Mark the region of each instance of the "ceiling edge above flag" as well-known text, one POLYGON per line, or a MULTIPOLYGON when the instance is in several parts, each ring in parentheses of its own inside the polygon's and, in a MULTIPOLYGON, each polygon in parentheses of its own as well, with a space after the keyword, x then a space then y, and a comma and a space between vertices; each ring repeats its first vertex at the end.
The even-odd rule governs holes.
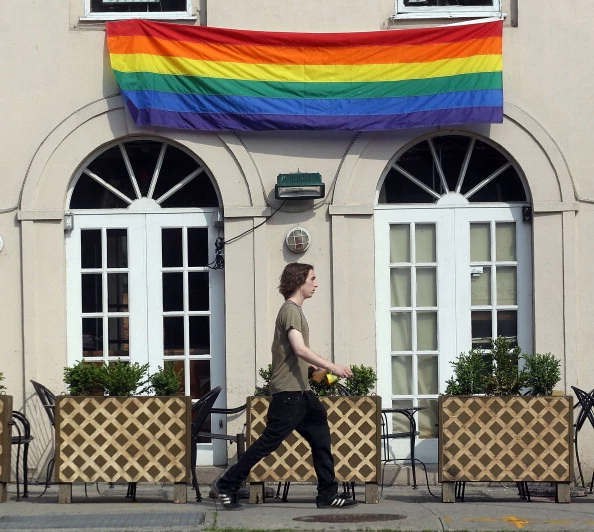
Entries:
POLYGON ((138 126, 204 130, 341 130, 374 131, 479 123, 503 122, 502 45, 502 20, 490 21, 425 28, 348 33, 292 33, 237 30, 136 20, 107 23, 107 42, 113 71, 131 116, 138 126))

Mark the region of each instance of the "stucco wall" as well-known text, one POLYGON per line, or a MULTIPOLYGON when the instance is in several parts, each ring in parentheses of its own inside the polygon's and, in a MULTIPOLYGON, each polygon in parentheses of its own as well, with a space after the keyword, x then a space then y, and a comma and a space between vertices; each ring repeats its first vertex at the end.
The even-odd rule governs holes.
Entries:
MULTIPOLYGON (((1 42, 0 69, 7 74, 2 84, 3 126, 0 130, 0 232, 6 247, 0 252, 2 368, 17 409, 32 392, 28 380, 38 378, 61 392, 62 368, 65 362, 65 273, 62 219, 70 182, 79 165, 99 146, 128 135, 163 135, 198 155, 217 181, 225 207, 225 236, 229 238, 259 224, 277 204, 272 197, 276 174, 298 170, 320 172, 329 190, 325 201, 297 207, 288 205, 265 225, 227 248, 226 289, 228 405, 239 405, 252 390, 258 369, 268 364, 272 327, 281 298, 276 289, 279 274, 287 260, 313 262, 321 285, 315 298, 305 304, 314 349, 338 362, 375 364, 373 255, 373 206, 378 183, 395 155, 429 131, 422 130, 375 134, 313 133, 204 134, 137 130, 123 110, 107 57, 103 23, 80 23, 83 1, 51 2, 33 0, 19 9, 12 4, 0 3, 1 42), (288 228, 302 224, 312 233, 313 245, 303 256, 291 255, 282 244, 288 228)), ((588 0, 561 3, 550 0, 521 0, 517 29, 507 19, 504 29, 505 122, 500 125, 465 128, 500 145, 524 171, 534 205, 534 255, 535 349, 556 354, 564 361, 564 388, 577 382, 584 389, 594 388, 594 376, 588 371, 592 329, 589 323, 593 295, 591 227, 594 220, 594 183, 588 161, 593 134, 594 96, 588 88, 592 70, 590 56, 594 38, 588 23, 594 15, 594 5, 588 0)), ((196 16, 214 26, 257 30, 346 32, 428 25, 431 21, 393 21, 393 0, 365 0, 345 5, 343 1, 245 0, 241 2, 201 2, 204 11, 196 16)))

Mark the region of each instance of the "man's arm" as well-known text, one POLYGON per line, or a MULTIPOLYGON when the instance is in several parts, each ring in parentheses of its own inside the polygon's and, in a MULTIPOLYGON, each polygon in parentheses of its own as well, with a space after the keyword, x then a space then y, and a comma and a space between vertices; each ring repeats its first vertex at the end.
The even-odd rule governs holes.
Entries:
POLYGON ((352 376, 352 372, 350 368, 346 366, 337 365, 317 354, 306 346, 301 332, 293 328, 288 331, 288 339, 296 355, 303 359, 310 364, 330 371, 339 377, 348 378, 352 376))

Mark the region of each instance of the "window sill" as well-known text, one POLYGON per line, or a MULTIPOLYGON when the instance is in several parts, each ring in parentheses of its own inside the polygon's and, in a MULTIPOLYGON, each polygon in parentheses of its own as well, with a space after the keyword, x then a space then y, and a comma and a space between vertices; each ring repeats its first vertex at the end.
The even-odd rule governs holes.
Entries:
POLYGON ((198 20, 198 16, 194 15, 182 14, 178 12, 172 13, 140 13, 115 13, 111 14, 107 13, 98 13, 85 16, 79 18, 79 22, 103 22, 121 20, 141 19, 146 20, 165 20, 194 21, 198 20))
POLYGON ((434 11, 430 12, 406 13, 400 13, 393 15, 392 20, 399 20, 422 19, 450 19, 457 18, 455 19, 470 18, 495 18, 504 19, 507 17, 507 13, 497 12, 473 12, 469 11, 461 12, 439 12, 434 11))

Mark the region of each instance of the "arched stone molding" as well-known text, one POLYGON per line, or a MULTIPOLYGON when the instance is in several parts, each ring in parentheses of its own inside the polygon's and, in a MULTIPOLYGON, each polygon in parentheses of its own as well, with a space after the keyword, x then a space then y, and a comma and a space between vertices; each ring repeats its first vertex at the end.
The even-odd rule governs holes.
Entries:
MULTIPOLYGON (((558 145, 542 125, 526 112, 512 103, 506 102, 504 123, 500 124, 485 125, 479 124, 463 128, 438 131, 445 132, 475 134, 497 144, 515 160, 526 177, 535 212, 576 211, 577 207, 574 184, 569 167, 558 145)), ((362 134, 353 145, 346 157, 337 179, 329 214, 372 214, 378 189, 388 169, 387 161, 393 161, 396 155, 401 153, 427 135, 435 133, 435 130, 420 129, 385 133, 362 134)))
POLYGON ((226 216, 253 216, 266 214, 267 210, 257 169, 240 141, 231 134, 215 135, 201 132, 169 131, 165 135, 150 128, 139 128, 134 125, 125 109, 122 96, 115 96, 94 102, 70 115, 46 137, 36 152, 27 173, 20 201, 19 219, 62 219, 67 192, 72 177, 83 160, 100 146, 116 139, 132 135, 155 136, 176 142, 185 147, 200 158, 217 182, 226 216))

